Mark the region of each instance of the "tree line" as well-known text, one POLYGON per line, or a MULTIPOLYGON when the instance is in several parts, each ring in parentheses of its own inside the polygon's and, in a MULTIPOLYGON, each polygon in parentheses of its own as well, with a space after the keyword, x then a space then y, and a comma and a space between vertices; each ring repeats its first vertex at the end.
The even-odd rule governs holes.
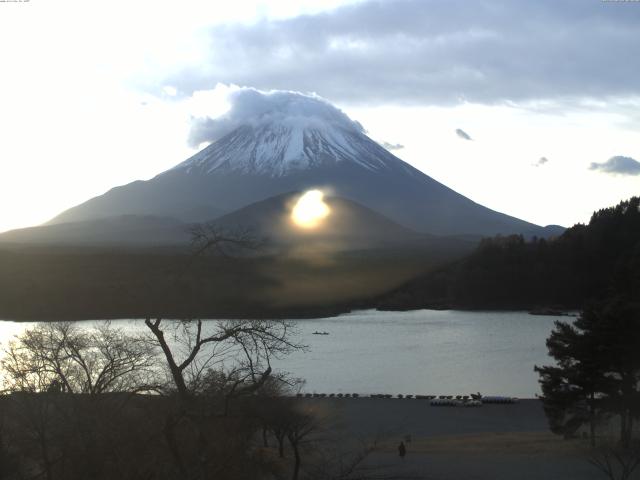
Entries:
POLYGON ((551 239, 534 238, 527 240, 520 235, 483 239, 473 253, 461 259, 433 270, 380 297, 377 302, 378 308, 396 310, 431 307, 436 308, 526 309, 547 308, 581 309, 590 301, 607 296, 612 289, 627 295, 640 297, 640 197, 634 197, 615 206, 595 212, 587 225, 578 224, 568 229, 559 237, 551 239))

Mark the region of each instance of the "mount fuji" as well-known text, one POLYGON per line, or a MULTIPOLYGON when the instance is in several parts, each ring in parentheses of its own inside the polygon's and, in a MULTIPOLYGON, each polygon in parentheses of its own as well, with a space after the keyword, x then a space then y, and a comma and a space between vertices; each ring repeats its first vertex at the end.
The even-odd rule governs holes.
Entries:
POLYGON ((205 148, 185 161, 147 181, 138 181, 118 187, 64 212, 48 223, 53 224, 99 220, 103 218, 134 215, 172 218, 181 222, 208 221, 252 204, 281 194, 313 188, 321 188, 330 194, 356 202, 415 232, 439 235, 487 235, 521 233, 547 236, 544 228, 482 206, 447 187, 398 158, 367 136, 361 125, 320 97, 282 91, 266 93, 251 89, 241 89, 231 97, 232 106, 228 113, 216 119, 198 119, 192 128, 191 140, 194 144, 209 143, 205 148))

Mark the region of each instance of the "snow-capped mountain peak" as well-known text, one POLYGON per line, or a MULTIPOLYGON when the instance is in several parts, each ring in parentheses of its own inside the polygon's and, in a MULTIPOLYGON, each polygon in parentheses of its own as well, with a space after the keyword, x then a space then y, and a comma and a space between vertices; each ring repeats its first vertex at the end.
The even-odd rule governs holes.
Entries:
POLYGON ((279 92, 265 93, 249 89, 236 92, 230 112, 216 119, 200 119, 195 122, 191 134, 192 143, 211 142, 209 146, 174 168, 188 173, 209 174, 230 171, 276 176, 283 176, 294 171, 339 162, 354 162, 364 168, 371 170, 383 169, 395 157, 365 135, 360 124, 351 120, 347 115, 320 97, 291 92, 279 92))
POLYGON ((230 111, 220 117, 195 119, 190 139, 194 147, 206 143, 207 147, 175 167, 147 181, 139 181, 115 188, 59 215, 51 223, 63 223, 121 215, 148 215, 172 217, 184 222, 207 221, 277 195, 319 188, 360 204, 406 227, 421 232, 443 235, 487 235, 535 232, 541 236, 545 235, 537 226, 491 210, 468 199, 404 162, 365 135, 362 126, 318 96, 287 92, 262 92, 242 87, 232 94, 230 111))

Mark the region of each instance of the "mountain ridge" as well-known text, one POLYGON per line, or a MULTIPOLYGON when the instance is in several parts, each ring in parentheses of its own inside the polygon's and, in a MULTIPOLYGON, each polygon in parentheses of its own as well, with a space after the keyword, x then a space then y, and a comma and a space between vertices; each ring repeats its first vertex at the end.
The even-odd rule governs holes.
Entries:
POLYGON ((147 181, 138 181, 116 188, 62 213, 48 223, 52 224, 125 214, 136 214, 174 217, 182 221, 200 221, 208 219, 187 212, 215 211, 222 215, 264 199, 288 192, 320 187, 328 194, 347 198, 371 209, 408 228, 424 233, 439 235, 488 235, 530 232, 544 236, 543 228, 531 223, 487 208, 454 191, 403 161, 365 135, 362 127, 326 101, 300 94, 288 93, 275 100, 268 94, 252 92, 263 102, 258 113, 250 112, 242 121, 230 120, 218 129, 216 121, 210 119, 210 130, 218 130, 215 137, 203 135, 199 140, 212 140, 211 144, 185 161, 147 181))

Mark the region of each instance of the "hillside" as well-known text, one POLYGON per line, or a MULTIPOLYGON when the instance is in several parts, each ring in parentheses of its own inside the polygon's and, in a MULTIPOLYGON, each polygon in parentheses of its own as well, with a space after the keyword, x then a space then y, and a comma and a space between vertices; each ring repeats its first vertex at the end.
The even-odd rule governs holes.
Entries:
MULTIPOLYGON (((429 249, 434 258, 440 252, 444 254, 465 252, 477 241, 435 236, 416 232, 401 225, 370 209, 350 200, 330 195, 325 199, 331 212, 321 229, 305 230, 294 226, 290 218, 293 206, 301 195, 300 191, 278 195, 255 203, 204 223, 222 232, 244 231, 263 241, 261 253, 285 254, 293 248, 299 248, 338 251, 384 248, 396 249, 407 248, 429 249)), ((57 223, 15 230, 0 234, 0 245, 61 246, 130 248, 187 247, 191 241, 190 231, 196 224, 182 222, 173 218, 136 215, 119 216, 65 223, 57 223)))
POLYGON ((13 230, 0 234, 0 244, 28 245, 107 246, 136 246, 155 247, 159 246, 187 244, 190 238, 188 233, 189 225, 173 218, 136 215, 124 215, 120 216, 73 222, 52 224, 13 230))
POLYGON ((618 292, 640 299, 640 197, 634 197, 614 207, 602 209, 594 213, 588 225, 577 224, 554 239, 534 239, 527 241, 521 236, 496 237, 483 240, 474 252, 464 258, 418 277, 380 298, 377 305, 381 309, 400 310, 433 307, 475 309, 532 309, 552 307, 572 309, 580 307, 604 294, 612 287, 618 292))

